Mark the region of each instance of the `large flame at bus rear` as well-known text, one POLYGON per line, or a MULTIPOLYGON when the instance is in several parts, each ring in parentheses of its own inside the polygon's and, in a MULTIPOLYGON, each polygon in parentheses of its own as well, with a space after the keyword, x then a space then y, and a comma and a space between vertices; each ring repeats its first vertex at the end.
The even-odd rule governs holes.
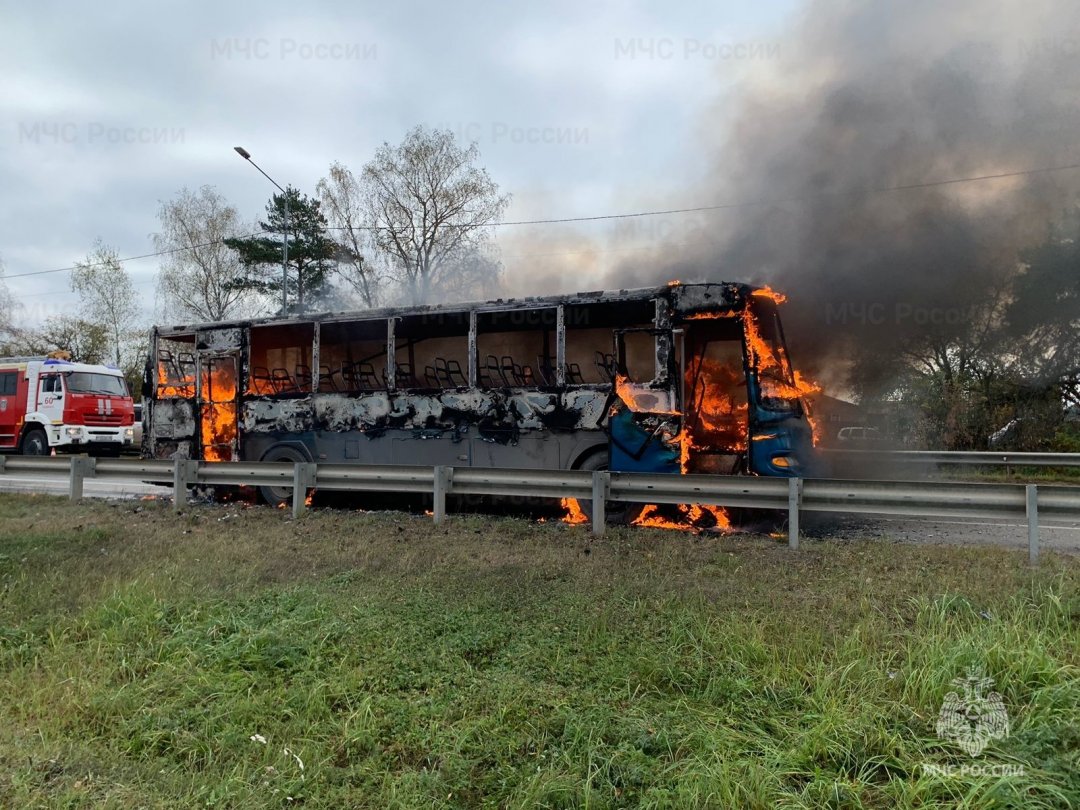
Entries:
POLYGON ((202 458, 207 461, 232 461, 235 457, 237 434, 237 407, 236 403, 237 385, 235 360, 231 357, 209 358, 203 368, 202 377, 202 404, 200 422, 200 436, 202 444, 202 458))

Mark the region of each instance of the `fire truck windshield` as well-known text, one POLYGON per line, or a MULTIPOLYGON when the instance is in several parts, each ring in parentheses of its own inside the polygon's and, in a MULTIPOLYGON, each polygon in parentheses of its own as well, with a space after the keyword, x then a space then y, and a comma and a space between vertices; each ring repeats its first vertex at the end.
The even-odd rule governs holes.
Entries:
POLYGON ((73 393, 98 394, 118 396, 127 396, 127 389, 124 379, 118 376, 100 373, 82 372, 71 372, 65 376, 68 390, 73 393))

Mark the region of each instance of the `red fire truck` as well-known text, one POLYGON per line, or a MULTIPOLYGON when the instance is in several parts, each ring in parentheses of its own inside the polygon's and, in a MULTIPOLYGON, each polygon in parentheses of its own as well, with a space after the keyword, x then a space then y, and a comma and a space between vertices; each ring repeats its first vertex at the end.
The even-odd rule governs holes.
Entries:
POLYGON ((62 356, 0 358, 0 450, 13 451, 26 455, 49 455, 54 448, 57 452, 87 452, 93 455, 117 455, 123 447, 132 447, 134 439, 134 404, 122 373, 114 367, 71 362, 62 356))

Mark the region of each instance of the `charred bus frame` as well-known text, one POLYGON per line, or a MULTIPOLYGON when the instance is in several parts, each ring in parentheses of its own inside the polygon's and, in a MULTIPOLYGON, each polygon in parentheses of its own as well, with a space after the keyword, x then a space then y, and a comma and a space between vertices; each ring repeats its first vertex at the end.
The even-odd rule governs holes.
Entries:
MULTIPOLYGON (((812 435, 785 348, 774 293, 742 284, 673 284, 663 287, 452 305, 403 308, 154 328, 144 382, 144 454, 150 457, 540 468, 577 468, 661 472, 747 473, 788 476, 806 474, 812 435)), ((266 491, 271 500, 288 494, 266 491)))

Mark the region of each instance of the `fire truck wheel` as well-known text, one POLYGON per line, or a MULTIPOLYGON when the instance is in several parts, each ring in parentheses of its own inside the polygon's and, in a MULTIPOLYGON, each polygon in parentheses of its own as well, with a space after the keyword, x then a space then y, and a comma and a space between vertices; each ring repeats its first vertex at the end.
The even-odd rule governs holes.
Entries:
MULTIPOLYGON (((614 525, 628 525, 639 516, 645 506, 641 504, 612 501, 605 501, 605 512, 608 523, 614 525)), ((589 456, 579 465, 577 469, 588 471, 605 471, 609 469, 609 456, 607 451, 603 450, 589 456)), ((590 499, 583 499, 579 501, 580 510, 592 521, 592 505, 590 499)))
POLYGON ((47 437, 44 431, 35 427, 25 433, 20 444, 20 454, 30 456, 48 456, 50 451, 47 437))
MULTIPOLYGON (((259 486, 258 491, 261 499, 271 506, 277 507, 283 504, 291 504, 293 488, 289 486, 259 486)), ((268 462, 306 462, 310 460, 297 449, 288 446, 271 448, 260 461, 268 462)))

